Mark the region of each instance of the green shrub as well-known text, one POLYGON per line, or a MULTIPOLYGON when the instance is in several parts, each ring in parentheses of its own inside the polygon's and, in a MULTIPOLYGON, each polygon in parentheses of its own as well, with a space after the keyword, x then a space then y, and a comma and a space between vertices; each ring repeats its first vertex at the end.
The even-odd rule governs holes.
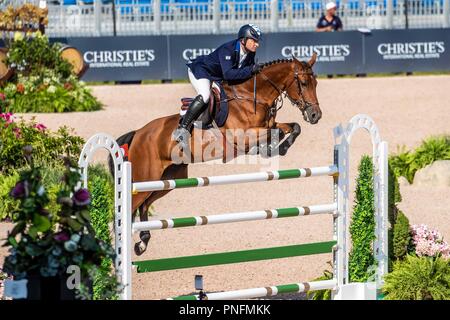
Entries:
POLYGON ((394 255, 394 226, 397 219, 399 210, 396 204, 402 201, 399 184, 394 172, 390 163, 388 163, 388 220, 389 224, 388 229, 388 253, 389 257, 388 260, 388 270, 391 271, 392 269, 392 262, 396 259, 394 255))
MULTIPOLYGON (((332 294, 332 293, 331 289, 323 289, 325 290, 320 290, 307 292, 307 297, 311 299, 312 300, 331 300, 332 294)), ((332 280, 333 278, 333 272, 332 272, 328 270, 324 270, 324 272, 322 276, 317 278, 311 281, 319 281, 332 280)), ((331 265, 330 261, 327 263, 331 265)))
MULTIPOLYGON (((57 202, 57 194, 62 184, 61 180, 64 170, 64 166, 59 163, 51 163, 39 164, 43 169, 42 182, 46 189, 49 198, 48 211, 55 217, 61 206, 57 202)), ((12 198, 9 194, 12 188, 18 180, 20 173, 29 167, 25 166, 13 171, 8 175, 0 175, 0 221, 5 220, 15 220, 12 214, 18 207, 19 201, 12 198)))
POLYGON ((450 136, 432 136, 423 141, 421 145, 413 151, 407 151, 405 147, 401 148, 398 154, 389 157, 389 162, 394 172, 397 177, 403 176, 411 183, 413 183, 414 176, 417 170, 421 169, 437 160, 450 160, 450 136))
POLYGON ((410 250, 411 245, 411 241, 410 226, 409 221, 402 211, 399 211, 396 221, 393 228, 393 255, 396 260, 402 260, 407 254, 410 250))
POLYGON ((411 255, 407 255, 405 261, 398 261, 394 262, 394 268, 393 272, 386 275, 383 290, 385 300, 450 300, 450 265, 449 261, 439 257, 419 257, 411 255))
POLYGON ((5 117, 0 117, 0 173, 7 174, 15 169, 21 168, 26 165, 23 155, 23 147, 30 145, 33 149, 34 158, 36 162, 44 163, 63 162, 59 161, 60 155, 71 155, 73 159, 77 158, 81 151, 84 141, 81 137, 73 135, 73 131, 66 127, 61 127, 55 132, 50 131, 41 124, 37 124, 33 119, 27 122, 21 118, 19 122, 14 122, 12 115, 2 115, 5 117))
POLYGON ((394 173, 397 178, 401 176, 405 177, 411 184, 416 170, 412 168, 416 165, 414 165, 414 158, 413 154, 405 149, 405 147, 402 147, 399 152, 395 155, 389 155, 389 165, 393 168, 394 173))
MULTIPOLYGON (((55 83, 46 87, 36 87, 33 83, 29 86, 37 89, 31 90, 27 93, 23 94, 19 94, 15 92, 11 95, 6 95, 9 102, 8 110, 12 112, 18 113, 37 112, 42 113, 84 111, 92 111, 99 110, 101 105, 92 94, 90 89, 85 86, 83 82, 79 84, 75 85, 75 80, 66 83, 71 83, 71 90, 67 89, 63 84, 55 83)), ((14 90, 14 84, 10 84, 5 90, 14 90)), ((22 83, 27 85, 29 81, 25 79, 22 83)))
MULTIPOLYGON (((107 243, 111 244, 110 226, 114 220, 114 186, 112 177, 104 166, 100 165, 90 166, 88 174, 89 178, 88 183, 88 188, 91 194, 92 198, 90 213, 91 217, 91 222, 97 237, 107 243)), ((111 259, 104 259, 97 271, 98 273, 95 278, 93 296, 94 299, 116 298, 115 295, 114 288, 110 288, 110 281, 105 281, 112 270, 112 263, 111 259)))
POLYGON ((373 183, 373 168, 371 156, 363 156, 358 167, 358 175, 356 183, 356 192, 355 203, 350 227, 350 231, 352 242, 352 249, 349 256, 349 277, 351 282, 366 282, 371 275, 368 269, 375 264, 373 252, 373 242, 375 238, 374 200, 373 183))
POLYGON ((438 136, 434 137, 431 137, 423 141, 421 145, 415 150, 414 156, 417 167, 422 168, 432 163, 437 160, 450 160, 450 136, 438 136))
POLYGON ((14 172, 10 175, 0 175, 0 221, 7 220, 12 220, 11 213, 15 211, 19 208, 19 201, 18 201, 9 196, 11 190, 15 186, 18 181, 20 176, 18 172, 14 172))

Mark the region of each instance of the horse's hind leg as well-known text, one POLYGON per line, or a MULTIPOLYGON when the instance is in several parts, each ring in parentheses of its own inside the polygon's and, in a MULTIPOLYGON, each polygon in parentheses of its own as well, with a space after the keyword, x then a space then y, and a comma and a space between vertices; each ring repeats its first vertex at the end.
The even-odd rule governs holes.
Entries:
MULTIPOLYGON (((148 211, 152 203, 164 196, 172 190, 168 190, 166 191, 154 191, 144 202, 140 207, 140 221, 148 221, 148 211)), ((167 168, 164 172, 161 179, 163 180, 172 179, 176 179, 187 178, 187 164, 182 164, 180 165, 172 165, 167 168)), ((146 251, 149 241, 151 237, 150 231, 141 231, 139 235, 141 241, 135 244, 135 254, 140 255, 146 251)))
MULTIPOLYGON (((144 231, 140 231, 139 235, 140 241, 136 243, 134 248, 136 255, 141 255, 146 250, 147 246, 147 245, 151 237, 150 231, 146 230, 144 231)), ((144 201, 144 202, 139 208, 140 221, 147 221, 147 218, 149 206, 146 205, 148 199, 144 201)), ((155 192, 151 193, 154 194, 155 192)))

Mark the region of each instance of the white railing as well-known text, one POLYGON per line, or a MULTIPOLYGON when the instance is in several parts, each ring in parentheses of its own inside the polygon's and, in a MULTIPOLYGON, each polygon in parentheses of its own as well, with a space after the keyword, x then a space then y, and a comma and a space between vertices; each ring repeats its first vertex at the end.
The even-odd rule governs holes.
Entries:
MULTIPOLYGON (((257 24, 266 32, 285 31, 313 31, 327 1, 306 0, 116 0, 115 9, 115 26, 117 35, 193 34, 235 33, 242 24, 250 22, 257 24)), ((338 7, 338 14, 343 22, 344 30, 354 30, 359 28, 382 29, 390 28, 399 29, 405 28, 407 23, 409 28, 431 28, 450 27, 450 0, 407 0, 407 16, 405 12, 405 0, 340 0, 338 7)), ((49 23, 47 34, 54 37, 69 36, 91 36, 112 35, 114 29, 112 3, 105 4, 100 0, 88 1, 92 4, 85 4, 80 0, 74 5, 64 5, 63 0, 47 1, 49 12, 49 23)), ((30 2, 38 4, 39 0, 31 1, 8 1, 15 4, 30 2)))

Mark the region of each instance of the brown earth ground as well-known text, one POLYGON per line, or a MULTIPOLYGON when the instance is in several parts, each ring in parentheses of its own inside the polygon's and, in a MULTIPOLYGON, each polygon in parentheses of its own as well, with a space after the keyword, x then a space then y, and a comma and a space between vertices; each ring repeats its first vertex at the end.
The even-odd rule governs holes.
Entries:
MULTIPOLYGON (((415 147, 425 138, 431 135, 450 133, 450 76, 416 76, 406 77, 342 79, 320 79, 317 90, 323 113, 323 119, 315 126, 304 123, 299 112, 286 101, 277 119, 288 122, 297 121, 302 125, 302 134, 286 156, 279 159, 279 169, 328 165, 332 162, 334 144, 332 130, 339 122, 345 124, 354 114, 363 113, 370 115, 378 125, 382 138, 388 142, 390 153, 395 152, 399 146, 415 147)), ((296 218, 208 226, 200 228, 188 228, 154 231, 148 251, 139 260, 305 243, 332 240, 332 217, 322 215, 296 218)), ((188 294, 194 292, 194 274, 204 275, 204 286, 207 291, 218 291, 274 285, 311 280, 321 275, 331 257, 331 253, 321 255, 192 269, 141 274, 133 273, 133 299, 159 299, 182 294, 188 294)), ((326 177, 308 179, 245 184, 198 189, 176 190, 154 204, 154 218, 162 218, 213 214, 328 203, 332 202, 332 182, 326 177)), ((131 130, 139 128, 152 119, 178 112, 180 96, 193 96, 194 92, 189 84, 157 85, 95 86, 92 91, 106 105, 102 111, 88 113, 52 114, 36 114, 37 120, 54 130, 63 124, 75 128, 75 132, 86 139, 98 132, 108 133, 116 137, 131 130)), ((450 188, 437 188, 406 186, 401 189, 403 201, 399 206, 408 216, 412 224, 424 223, 439 230, 446 239, 450 239, 450 188)), ((268 169, 267 162, 258 162, 254 159, 244 159, 247 164, 197 164, 190 166, 189 177, 206 176, 259 171, 268 169)), ((354 182, 358 162, 362 154, 370 154, 372 148, 367 134, 359 131, 352 140, 351 163, 351 177, 354 182)), ((0 238, 4 238, 11 225, 3 223, 0 227, 0 238)), ((106 152, 95 158, 104 162, 106 152)), ((0 261, 7 252, 0 247, 0 261)))

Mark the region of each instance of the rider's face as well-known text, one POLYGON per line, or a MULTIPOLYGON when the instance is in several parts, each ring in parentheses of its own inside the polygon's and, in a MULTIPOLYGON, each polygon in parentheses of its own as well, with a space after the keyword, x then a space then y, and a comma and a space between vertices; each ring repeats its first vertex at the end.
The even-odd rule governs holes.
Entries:
POLYGON ((249 38, 250 39, 247 39, 245 46, 246 49, 251 52, 256 52, 257 48, 259 47, 259 43, 253 39, 249 38))

